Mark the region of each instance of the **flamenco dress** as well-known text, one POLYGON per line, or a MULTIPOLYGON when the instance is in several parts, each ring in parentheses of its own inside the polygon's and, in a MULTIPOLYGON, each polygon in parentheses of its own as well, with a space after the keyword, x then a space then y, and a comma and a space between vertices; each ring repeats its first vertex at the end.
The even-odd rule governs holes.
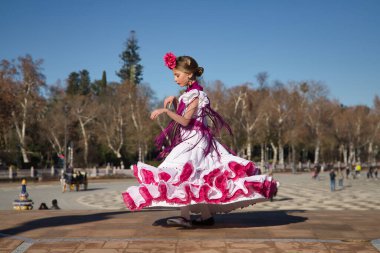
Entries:
POLYGON ((277 183, 272 177, 265 175, 257 175, 258 170, 253 162, 236 156, 219 142, 215 137, 222 128, 230 129, 218 113, 211 109, 209 99, 199 84, 195 83, 179 97, 178 114, 183 116, 187 107, 194 99, 198 98, 198 106, 188 126, 184 127, 174 121, 170 122, 166 129, 156 138, 156 145, 162 149, 159 157, 166 157, 157 168, 141 162, 131 166, 134 174, 140 185, 128 187, 122 195, 126 207, 133 211, 149 207, 176 207, 189 206, 191 213, 200 213, 203 205, 207 205, 211 213, 227 213, 235 209, 244 207, 267 200, 274 196, 277 191, 277 183))

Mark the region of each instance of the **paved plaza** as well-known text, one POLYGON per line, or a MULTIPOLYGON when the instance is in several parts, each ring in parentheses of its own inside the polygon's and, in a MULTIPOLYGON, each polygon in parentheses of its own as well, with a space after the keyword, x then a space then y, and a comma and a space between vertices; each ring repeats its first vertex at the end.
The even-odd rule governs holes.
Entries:
POLYGON ((89 191, 70 192, 62 193, 58 182, 29 183, 27 189, 34 202, 35 210, 42 201, 49 206, 52 199, 57 199, 61 210, 12 211, 12 202, 20 191, 20 185, 15 183, 4 183, 0 185, 0 252, 218 252, 306 252, 330 252, 380 252, 380 180, 368 180, 362 176, 358 179, 345 180, 343 188, 331 193, 327 173, 322 173, 318 180, 313 180, 310 173, 294 174, 278 173, 274 176, 281 184, 279 192, 272 202, 262 203, 227 214, 216 216, 216 224, 211 227, 195 227, 188 229, 166 226, 166 218, 178 215, 178 209, 149 209, 139 212, 129 212, 123 205, 120 194, 127 186, 136 184, 135 179, 115 180, 90 180, 89 191))

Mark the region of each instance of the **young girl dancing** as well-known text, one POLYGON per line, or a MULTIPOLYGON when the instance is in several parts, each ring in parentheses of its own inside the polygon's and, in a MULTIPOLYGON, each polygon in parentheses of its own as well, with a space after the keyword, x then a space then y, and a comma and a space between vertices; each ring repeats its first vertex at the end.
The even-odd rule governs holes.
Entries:
POLYGON ((131 210, 139 210, 146 207, 180 207, 181 217, 166 220, 168 224, 189 227, 193 225, 214 225, 213 215, 217 213, 224 213, 270 199, 277 191, 277 184, 271 177, 264 175, 257 175, 257 170, 254 163, 234 155, 216 140, 215 136, 224 128, 231 134, 231 129, 217 112, 210 107, 210 101, 203 89, 197 82, 197 78, 203 74, 204 69, 190 56, 181 56, 177 57, 172 53, 167 53, 164 58, 166 66, 173 71, 175 83, 187 89, 178 99, 171 95, 164 100, 164 108, 154 110, 149 117, 153 120, 162 114, 168 115, 172 120, 166 128, 156 139, 156 146, 162 150, 158 158, 166 158, 157 168, 140 162, 132 166, 135 176, 141 185, 130 187, 122 193, 125 204, 131 210), (190 213, 201 213, 200 219, 191 220, 190 213), (168 105, 174 105, 176 111, 167 110, 168 105))

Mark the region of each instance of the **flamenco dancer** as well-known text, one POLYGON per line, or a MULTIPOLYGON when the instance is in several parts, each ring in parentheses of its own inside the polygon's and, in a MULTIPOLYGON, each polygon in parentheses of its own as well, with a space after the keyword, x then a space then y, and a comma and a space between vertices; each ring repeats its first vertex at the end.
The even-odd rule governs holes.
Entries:
POLYGON ((154 121, 161 113, 169 116, 172 120, 160 135, 156 137, 156 146, 162 150, 158 158, 165 158, 159 166, 155 167, 140 162, 132 166, 135 176, 141 185, 129 187, 122 195, 127 208, 133 211, 148 207, 180 207, 181 213, 179 217, 167 219, 169 225, 188 227, 195 225, 214 226, 213 215, 217 213, 227 213, 235 209, 245 207, 269 199, 277 193, 277 182, 267 175, 257 175, 258 170, 252 162, 234 155, 216 140, 215 136, 224 128, 231 134, 231 129, 221 116, 211 108, 209 99, 196 79, 203 74, 204 70, 191 56, 181 56, 177 57, 172 53, 167 53, 164 57, 165 65, 173 71, 175 83, 187 90, 178 99, 174 96, 167 97, 164 101, 164 108, 154 110, 149 117, 154 121), (191 213, 201 213, 200 219, 191 219, 191 213), (172 105, 176 107, 176 112, 166 108, 172 105))

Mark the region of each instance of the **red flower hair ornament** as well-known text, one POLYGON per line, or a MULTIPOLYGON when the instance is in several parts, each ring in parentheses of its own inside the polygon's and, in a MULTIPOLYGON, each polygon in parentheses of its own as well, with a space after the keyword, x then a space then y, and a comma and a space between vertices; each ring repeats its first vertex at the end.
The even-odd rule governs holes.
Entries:
POLYGON ((176 66, 176 56, 171 52, 167 53, 166 53, 164 57, 164 61, 166 66, 170 69, 174 69, 176 66))

